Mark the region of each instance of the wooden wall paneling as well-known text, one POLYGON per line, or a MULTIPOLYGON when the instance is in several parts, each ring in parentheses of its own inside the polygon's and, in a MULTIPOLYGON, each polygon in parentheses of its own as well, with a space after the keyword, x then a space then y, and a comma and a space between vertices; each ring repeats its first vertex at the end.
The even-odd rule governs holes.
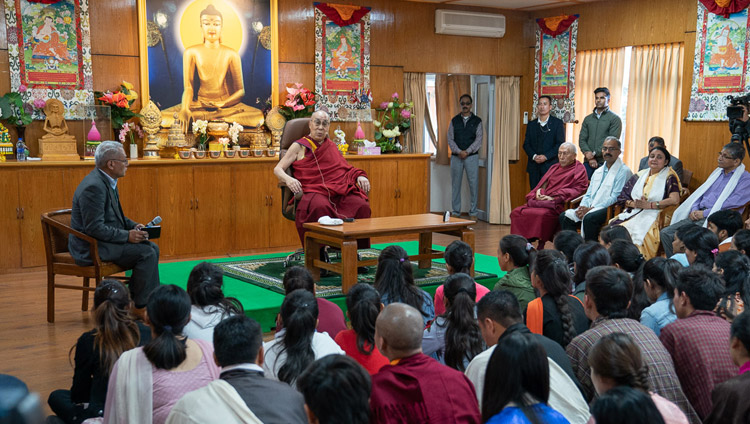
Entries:
MULTIPOLYGON (((94 161, 87 161, 91 166, 84 167, 78 166, 65 168, 63 181, 61 182, 62 186, 64 204, 66 205, 66 208, 72 208, 72 202, 75 191, 80 183, 94 168, 94 161)), ((121 179, 118 185, 118 189, 122 190, 120 184, 126 179, 121 179)), ((121 201, 124 207, 124 201, 121 194, 121 201)))
POLYGON ((3 239, 0 243, 0 269, 19 268, 21 265, 21 246, 19 210, 20 205, 18 184, 17 169, 0 169, 0 194, 3 200, 0 204, 0 231, 3 235, 3 239))
POLYGON ((268 166, 253 166, 235 165, 231 167, 232 207, 231 211, 234 222, 232 226, 233 250, 240 251, 264 247, 268 245, 269 233, 269 217, 272 212, 268 204, 268 197, 271 190, 274 186, 268 187, 269 179, 267 174, 272 171, 268 166))
POLYGON ((62 209, 70 207, 70 202, 66 200, 66 192, 50 185, 51 181, 64 181, 64 168, 47 168, 45 169, 23 169, 18 171, 19 197, 19 204, 23 209, 21 223, 21 241, 22 267, 42 266, 46 263, 40 215, 44 212, 56 209, 62 209))
POLYGON ((304 87, 314 91, 315 86, 314 77, 314 63, 293 63, 279 62, 279 103, 282 104, 286 99, 287 92, 286 89, 286 85, 290 83, 302 83, 304 87))
MULTIPOLYGON (((280 65, 282 62, 303 63, 314 63, 314 42, 315 38, 314 29, 314 12, 312 3, 308 0, 280 0, 278 4, 279 48, 279 57, 280 65)), ((283 81, 280 75, 280 80, 283 81)))
POLYGON ((232 250, 232 216, 231 201, 232 197, 231 174, 229 166, 206 165, 193 167, 195 210, 195 227, 194 234, 195 240, 194 253, 216 253, 225 254, 232 250))
POLYGON ((118 55, 138 57, 138 26, 136 0, 89 0, 92 54, 118 55))
MULTIPOLYGON (((9 62, 9 58, 7 49, 2 49, 0 52, 0 93, 4 94, 10 91, 10 79, 9 62)), ((3 41, 4 39, 4 31, 0 30, 0 33, 3 33, 3 41)), ((2 19, 4 23, 4 13, 2 19)), ((5 28, 3 24, 0 28, 5 28)))
POLYGON ((193 184, 193 172, 188 172, 180 166, 164 166, 157 169, 157 190, 158 194, 156 215, 160 215, 164 221, 160 242, 160 253, 162 257, 188 254, 194 251, 194 242, 195 236, 194 232, 195 222, 193 184))
MULTIPOLYGON (((136 87, 140 87, 139 64, 139 60, 137 56, 128 56, 97 54, 92 57, 93 64, 94 86, 94 90, 100 91, 117 90, 122 81, 126 81, 131 83, 136 87)), ((134 104, 134 110, 140 110, 140 98, 134 104)))

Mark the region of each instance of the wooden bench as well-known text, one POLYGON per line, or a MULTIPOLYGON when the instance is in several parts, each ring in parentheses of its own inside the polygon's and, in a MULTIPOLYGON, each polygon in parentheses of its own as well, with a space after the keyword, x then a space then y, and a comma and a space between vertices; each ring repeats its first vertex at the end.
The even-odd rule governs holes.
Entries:
MULTIPOLYGON (((409 260, 417 260, 420 268, 430 268, 432 259, 441 259, 444 253, 432 249, 432 234, 437 233, 457 236, 474 250, 475 238, 473 229, 469 227, 476 221, 451 217, 448 222, 443 222, 443 215, 429 214, 414 215, 398 216, 362 219, 336 226, 328 226, 317 223, 305 223, 304 226, 307 230, 305 237, 305 264, 315 280, 319 281, 321 269, 325 269, 342 275, 342 290, 345 294, 357 281, 357 267, 377 265, 377 259, 359 260, 357 256, 357 240, 382 236, 394 236, 419 233, 419 250, 417 255, 410 256, 409 260), (320 248, 327 245, 341 248, 341 263, 328 263, 320 260, 320 248)), ((471 273, 473 277, 474 269, 472 264, 471 273)))

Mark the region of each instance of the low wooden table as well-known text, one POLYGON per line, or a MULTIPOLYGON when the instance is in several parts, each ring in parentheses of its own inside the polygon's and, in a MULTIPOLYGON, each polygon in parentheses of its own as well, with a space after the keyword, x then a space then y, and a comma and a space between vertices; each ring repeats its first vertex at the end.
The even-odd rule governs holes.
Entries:
MULTIPOLYGON (((476 221, 451 217, 448 222, 443 222, 443 215, 424 214, 362 219, 336 226, 327 226, 317 223, 305 223, 304 226, 307 230, 305 237, 305 264, 315 280, 319 281, 321 269, 325 269, 342 275, 342 290, 345 294, 357 281, 357 267, 377 265, 377 259, 359 260, 357 256, 357 240, 381 236, 391 236, 415 233, 419 233, 419 253, 408 258, 412 260, 419 260, 419 268, 430 268, 432 259, 443 258, 443 252, 432 250, 432 233, 439 233, 457 236, 474 250, 475 237, 473 229, 469 227, 476 221), (341 251, 341 263, 328 263, 320 260, 320 248, 325 245, 339 247, 341 251)), ((471 273, 473 277, 474 269, 472 264, 471 273)))

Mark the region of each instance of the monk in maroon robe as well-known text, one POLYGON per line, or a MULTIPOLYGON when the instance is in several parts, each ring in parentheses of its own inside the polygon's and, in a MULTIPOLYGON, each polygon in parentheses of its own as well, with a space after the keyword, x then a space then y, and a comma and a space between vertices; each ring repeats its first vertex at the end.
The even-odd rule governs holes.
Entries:
POLYGON ((372 387, 370 403, 371 413, 371 423, 430 423, 434 424, 463 423, 479 423, 481 418, 473 385, 463 373, 443 365, 422 353, 423 322, 421 314, 417 309, 402 303, 392 303, 383 309, 376 321, 375 342, 381 353, 388 358, 391 364, 383 366, 378 373, 372 376, 372 387))
MULTIPOLYGON (((370 189, 370 183, 364 171, 354 167, 345 160, 335 144, 327 137, 330 121, 327 112, 317 111, 312 116, 310 122, 310 135, 295 141, 274 169, 274 174, 296 194, 302 191, 303 195, 297 206, 295 220, 300 240, 303 246, 305 231, 303 224, 307 222, 316 222, 320 217, 327 216, 334 218, 369 218, 371 214, 367 193, 370 189), (294 177, 289 176, 285 171, 292 165, 294 177)), ((369 248, 369 239, 358 240, 358 248, 369 248)))
POLYGON ((542 249, 547 241, 551 241, 554 235, 559 229, 559 215, 564 211, 564 203, 583 194, 588 186, 588 180, 585 168, 576 158, 576 147, 571 143, 563 143, 558 150, 559 163, 552 166, 545 174, 536 187, 526 195, 527 204, 514 209, 511 213, 511 234, 518 234, 530 240, 539 239, 538 248, 542 249))

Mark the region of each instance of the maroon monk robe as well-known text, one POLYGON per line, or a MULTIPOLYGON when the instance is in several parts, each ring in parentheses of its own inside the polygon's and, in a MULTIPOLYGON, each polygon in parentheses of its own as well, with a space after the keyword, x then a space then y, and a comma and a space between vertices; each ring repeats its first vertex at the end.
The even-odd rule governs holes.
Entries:
POLYGON ((564 203, 583 194, 588 186, 588 180, 585 168, 577 159, 573 164, 563 168, 557 163, 548 170, 535 188, 526 195, 527 204, 514 209, 511 214, 511 234, 517 234, 529 239, 539 238, 539 248, 543 248, 545 243, 552 240, 554 235, 559 229, 559 215, 564 211, 564 203), (554 201, 542 201, 536 199, 536 192, 539 188, 541 194, 554 197, 554 201))
POLYGON ((371 423, 429 423, 434 424, 451 423, 480 423, 481 417, 473 385, 463 373, 448 367, 421 353, 402 359, 395 365, 384 365, 378 373, 372 376, 372 388, 370 404, 371 412, 371 423))
MULTIPOLYGON (((303 195, 297 206, 295 222, 302 245, 304 246, 304 235, 306 231, 302 225, 307 222, 315 222, 321 217, 326 215, 335 218, 370 218, 371 212, 367 196, 357 185, 357 179, 361 176, 367 177, 363 170, 354 167, 346 161, 334 143, 328 137, 318 146, 310 137, 304 137, 294 142, 304 147, 305 157, 292 163, 294 177, 301 183, 303 195)), ((358 248, 369 248, 369 239, 358 241, 358 248)))

